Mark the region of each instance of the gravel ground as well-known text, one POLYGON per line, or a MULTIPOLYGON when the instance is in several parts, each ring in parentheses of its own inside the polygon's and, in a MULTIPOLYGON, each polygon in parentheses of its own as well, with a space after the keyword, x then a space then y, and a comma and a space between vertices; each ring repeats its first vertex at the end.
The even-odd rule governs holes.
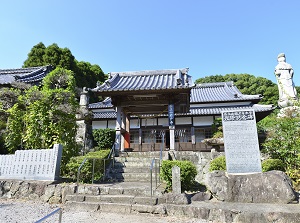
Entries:
MULTIPOLYGON (((156 216, 148 214, 127 214, 92 212, 81 212, 63 211, 62 218, 62 222, 83 223, 99 222, 108 223, 174 223, 207 223, 208 221, 192 218, 194 219, 180 217, 166 216, 156 216)), ((0 200, 0 223, 32 223, 37 221, 58 208, 64 206, 56 205, 50 205, 47 203, 43 203, 30 201, 20 200, 0 200)), ((43 222, 58 222, 58 212, 52 216, 43 222)))

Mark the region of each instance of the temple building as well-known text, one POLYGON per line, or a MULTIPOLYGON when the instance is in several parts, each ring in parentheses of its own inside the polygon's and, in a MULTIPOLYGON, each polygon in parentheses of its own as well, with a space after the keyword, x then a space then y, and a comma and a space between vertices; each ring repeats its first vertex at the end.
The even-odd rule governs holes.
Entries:
POLYGON ((46 66, 34 67, 25 68, 11 69, 0 69, 0 87, 7 87, 11 86, 12 83, 17 82, 24 83, 32 85, 39 85, 45 76, 52 71, 53 67, 50 65, 46 66))
POLYGON ((92 125, 93 129, 99 129, 110 128, 116 130, 116 149, 122 151, 130 148, 132 151, 153 151, 158 150, 163 141, 164 149, 179 150, 208 151, 212 148, 201 141, 212 136, 212 125, 216 118, 220 118, 222 111, 234 110, 253 109, 256 115, 256 121, 261 120, 274 110, 273 105, 264 105, 258 104, 262 97, 261 95, 243 95, 232 82, 208 83, 195 85, 192 81, 191 77, 188 73, 188 68, 183 69, 123 72, 110 73, 107 81, 93 89, 88 89, 89 91, 106 99, 97 103, 89 104, 89 108, 93 113, 93 118, 92 125))

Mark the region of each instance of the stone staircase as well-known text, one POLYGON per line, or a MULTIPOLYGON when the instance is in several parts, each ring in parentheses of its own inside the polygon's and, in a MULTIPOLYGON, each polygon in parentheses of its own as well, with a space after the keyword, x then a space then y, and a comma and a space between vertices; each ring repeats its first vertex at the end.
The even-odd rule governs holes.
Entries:
MULTIPOLYGON (((123 182, 148 182, 150 183, 151 176, 150 175, 150 166, 153 158, 157 158, 157 160, 160 156, 160 152, 122 152, 124 153, 120 153, 120 156, 115 158, 115 163, 114 167, 111 171, 110 175, 111 177, 114 181, 123 182)), ((152 176, 154 180, 155 174, 155 172, 153 168, 153 172, 152 176)), ((158 162, 157 165, 159 165, 158 162)))
POLYGON ((104 212, 127 213, 144 213, 165 214, 164 206, 161 204, 165 204, 166 200, 159 191, 155 191, 154 195, 152 197, 149 185, 143 184, 145 183, 135 182, 133 186, 131 182, 121 182, 112 184, 97 186, 94 185, 89 187, 89 188, 93 187, 94 189, 79 189, 79 194, 69 195, 66 196, 66 209, 69 209, 81 211, 100 211, 104 212))
POLYGON ((162 192, 165 185, 159 185, 156 189, 155 174, 154 168, 152 175, 153 180, 152 193, 150 181, 151 177, 150 170, 150 166, 153 158, 159 158, 159 152, 126 152, 118 154, 120 156, 115 158, 115 163, 109 174, 110 179, 109 182, 101 184, 85 185, 79 185, 78 190, 78 194, 71 194, 66 196, 66 209, 86 211, 100 211, 107 212, 130 213, 146 213, 165 214, 165 209, 163 204, 166 202, 162 192))

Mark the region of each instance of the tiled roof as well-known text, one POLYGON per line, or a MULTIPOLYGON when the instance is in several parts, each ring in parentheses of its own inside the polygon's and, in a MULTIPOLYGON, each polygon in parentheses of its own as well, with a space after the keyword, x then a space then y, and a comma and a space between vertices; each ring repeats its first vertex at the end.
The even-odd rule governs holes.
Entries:
POLYGON ((111 98, 110 97, 106 97, 105 100, 104 100, 100 102, 89 104, 89 109, 105 108, 112 108, 113 106, 111 102, 111 98))
POLYGON ((6 85, 10 84, 15 81, 27 83, 31 84, 35 84, 40 82, 52 69, 52 66, 48 65, 49 66, 33 67, 28 68, 10 69, 0 69, 0 85, 6 85))
POLYGON ((116 112, 112 111, 108 112, 94 112, 93 114, 93 118, 96 119, 116 119, 116 112))
MULTIPOLYGON (((257 101, 261 100, 262 96, 260 95, 246 95, 242 94, 232 82, 220 82, 216 83, 212 83, 202 84, 194 86, 191 90, 190 98, 190 102, 194 104, 201 103, 219 102, 240 101, 257 101)), ((110 108, 114 106, 111 104, 111 100, 108 96, 104 101, 95 103, 89 105, 89 108, 93 109, 100 108, 110 108)))
POLYGON ((214 107, 210 107, 192 108, 190 109, 190 113, 188 114, 195 115, 220 115, 222 111, 237 110, 250 109, 254 109, 255 112, 266 112, 274 110, 274 108, 272 105, 268 105, 252 104, 253 105, 242 106, 228 106, 220 107, 222 106, 214 107))
POLYGON ((143 71, 123 72, 116 72, 110 73, 110 78, 102 84, 91 90, 91 91, 96 92, 107 92, 128 91, 151 90, 159 90, 182 89, 190 89, 193 85, 191 78, 188 74, 188 68, 184 69, 164 70, 143 71))
MULTIPOLYGON (((221 112, 224 111, 240 110, 249 109, 253 109, 256 113, 265 112, 270 112, 274 110, 274 106, 270 105, 250 104, 252 105, 231 106, 227 106, 207 107, 195 108, 191 108, 189 113, 174 114, 176 115, 174 116, 189 116, 208 115, 221 115, 221 112)), ((115 119, 116 117, 116 112, 112 111, 110 112, 95 112, 93 113, 94 117, 94 119, 115 119)), ((144 118, 153 116, 150 114, 148 115, 141 115, 140 117, 144 118)), ((166 117, 169 115, 167 114, 161 114, 160 117, 166 117)))
POLYGON ((235 101, 247 101, 256 100, 258 101, 262 99, 262 95, 245 95, 241 93, 233 83, 234 82, 221 82, 217 83, 211 83, 199 84, 192 88, 191 91, 190 103, 201 103, 214 102, 235 101))

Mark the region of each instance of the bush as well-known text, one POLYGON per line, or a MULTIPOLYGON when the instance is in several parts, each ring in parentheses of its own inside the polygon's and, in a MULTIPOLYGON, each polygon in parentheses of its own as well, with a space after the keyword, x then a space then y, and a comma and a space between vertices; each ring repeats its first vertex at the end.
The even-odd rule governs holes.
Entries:
POLYGON ((111 129, 94 129, 93 132, 94 141, 94 145, 98 147, 100 150, 110 148, 112 148, 114 141, 115 143, 115 138, 116 134, 115 130, 111 129))
POLYGON ((172 167, 175 166, 181 167, 180 168, 181 187, 182 191, 191 189, 192 186, 194 186, 194 183, 197 172, 195 165, 192 162, 188 161, 177 161, 179 160, 172 161, 168 160, 164 160, 163 162, 162 160, 162 165, 160 173, 160 177, 167 183, 167 190, 171 190, 172 188, 172 167))
POLYGON ((220 156, 218 157, 217 157, 210 162, 210 164, 209 171, 211 172, 217 170, 222 170, 226 171, 226 161, 225 156, 220 156))
POLYGON ((262 162, 262 171, 265 172, 273 170, 279 170, 285 172, 284 162, 283 164, 282 160, 278 159, 267 159, 262 162))
POLYGON ((290 169, 286 171, 288 172, 287 173, 288 175, 291 179, 293 183, 293 186, 296 191, 300 191, 300 170, 298 169, 290 169))
MULTIPOLYGON (((79 180, 82 182, 86 183, 90 183, 92 180, 92 174, 93 158, 95 158, 94 177, 94 181, 99 181, 103 177, 104 169, 104 163, 103 159, 107 158, 109 154, 110 150, 99 150, 101 151, 91 152, 83 156, 72 157, 68 163, 67 162, 65 173, 65 177, 71 178, 73 181, 77 181, 77 177, 78 169, 81 164, 85 158, 88 158, 81 170, 79 180)), ((109 161, 106 161, 106 165, 108 165, 109 161)))

